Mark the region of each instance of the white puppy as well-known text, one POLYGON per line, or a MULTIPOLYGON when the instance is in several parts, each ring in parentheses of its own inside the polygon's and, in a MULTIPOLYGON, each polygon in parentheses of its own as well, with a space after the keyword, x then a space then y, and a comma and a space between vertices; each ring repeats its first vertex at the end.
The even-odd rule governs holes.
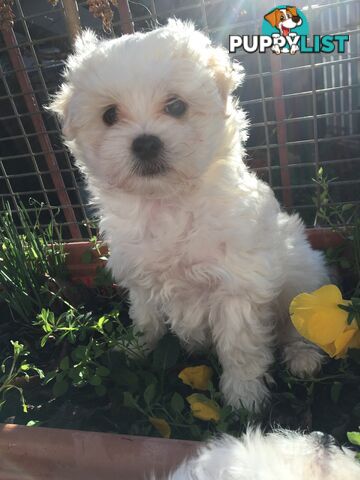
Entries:
POLYGON ((219 440, 211 442, 208 446, 202 448, 197 456, 184 462, 176 471, 168 476, 168 480, 331 480, 360 480, 360 463, 355 460, 355 454, 350 450, 337 448, 327 434, 315 433, 308 435, 287 431, 281 431, 265 435, 257 430, 248 432, 240 440, 227 436, 219 440))
POLYGON ((145 34, 139 33, 108 41, 98 40, 90 31, 77 41, 75 54, 68 59, 64 83, 50 107, 61 116, 67 144, 88 178, 89 186, 102 217, 100 226, 111 251, 109 264, 117 281, 130 290, 131 316, 150 348, 169 327, 191 351, 209 344, 214 345, 223 368, 221 386, 226 402, 232 405, 259 408, 268 395, 265 379, 271 380, 268 370, 274 359, 274 346, 279 345, 289 369, 296 375, 311 374, 320 367, 322 357, 317 349, 300 338, 291 325, 288 314, 289 301, 300 292, 319 288, 327 279, 322 256, 310 248, 300 218, 283 213, 269 186, 258 179, 243 163, 245 156, 243 144, 247 137, 247 119, 231 94, 243 77, 241 67, 232 64, 225 50, 211 46, 209 39, 190 25, 171 20, 167 26, 145 34))

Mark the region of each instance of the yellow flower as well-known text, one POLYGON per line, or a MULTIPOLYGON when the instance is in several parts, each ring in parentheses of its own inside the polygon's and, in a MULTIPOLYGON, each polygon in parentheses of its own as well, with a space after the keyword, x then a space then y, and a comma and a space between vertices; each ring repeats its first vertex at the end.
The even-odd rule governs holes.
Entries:
POLYGON ((167 421, 161 418, 151 417, 149 417, 149 421, 158 432, 165 438, 170 438, 171 433, 171 429, 167 421))
POLYGON ((201 420, 208 421, 212 421, 217 422, 220 418, 220 412, 219 407, 216 402, 212 401, 203 395, 193 394, 186 398, 186 399, 190 405, 193 416, 201 420))
POLYGON ((190 386, 194 389, 203 390, 207 390, 210 379, 211 380, 213 372, 211 368, 202 364, 201 366, 189 367, 182 370, 178 375, 178 376, 185 384, 190 386))
POLYGON ((340 358, 344 356, 349 348, 355 348, 360 347, 360 339, 359 330, 355 319, 349 326, 347 321, 348 317, 348 312, 340 308, 339 305, 348 306, 351 302, 343 299, 340 290, 334 285, 326 285, 311 293, 303 293, 296 296, 292 301, 290 305, 290 313, 292 321, 295 327, 302 336, 321 347, 331 357, 340 358))

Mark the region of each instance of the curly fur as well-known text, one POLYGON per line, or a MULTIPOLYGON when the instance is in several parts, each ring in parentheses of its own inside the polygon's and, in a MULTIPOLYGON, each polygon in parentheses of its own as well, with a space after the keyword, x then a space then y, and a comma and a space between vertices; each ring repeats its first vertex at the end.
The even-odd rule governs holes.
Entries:
POLYGON ((360 476, 360 464, 355 460, 353 452, 347 449, 340 449, 324 434, 316 433, 305 435, 296 432, 286 431, 279 431, 266 435, 262 434, 260 430, 248 430, 248 432, 239 439, 228 436, 213 441, 200 449, 198 455, 184 462, 178 469, 168 476, 166 480, 310 480, 358 480, 360 476))
POLYGON ((259 409, 269 395, 265 379, 272 381, 269 372, 275 346, 279 345, 292 372, 298 375, 311 374, 320 367, 322 356, 316 348, 300 338, 290 324, 288 313, 289 302, 298 292, 315 290, 328 279, 321 254, 312 250, 307 241, 302 222, 297 215, 290 216, 282 211, 269 186, 258 179, 244 164, 248 122, 232 93, 242 80, 243 72, 240 66, 231 62, 225 50, 211 45, 210 40, 191 25, 171 20, 168 25, 145 34, 139 33, 118 39, 101 41, 88 31, 77 42, 75 52, 68 60, 64 83, 50 107, 60 115, 67 144, 87 177, 90 190, 101 214, 101 230, 111 249, 109 264, 117 281, 130 290, 131 316, 150 349, 169 326, 190 351, 210 344, 214 346, 223 368, 221 387, 226 400, 230 405, 259 409), (169 168, 166 174, 146 177, 135 174, 131 146, 134 138, 143 133, 159 136, 164 144, 164 157, 169 168), (175 94, 187 102, 188 110, 184 118, 176 119, 162 113, 166 98, 175 94), (104 124, 101 113, 112 103, 118 106, 119 121, 111 127, 104 124))

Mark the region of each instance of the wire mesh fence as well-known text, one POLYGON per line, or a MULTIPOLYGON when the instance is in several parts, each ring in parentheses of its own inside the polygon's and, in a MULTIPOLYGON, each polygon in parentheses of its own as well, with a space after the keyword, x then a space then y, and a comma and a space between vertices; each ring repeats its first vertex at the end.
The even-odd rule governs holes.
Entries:
MULTIPOLYGON (((85 183, 69 153, 63 145, 58 122, 44 107, 59 85, 66 57, 71 50, 71 36, 79 25, 94 29, 101 37, 111 37, 134 31, 148 31, 173 16, 191 21, 208 33, 214 42, 228 47, 228 34, 260 34, 264 14, 276 5, 274 1, 232 0, 148 0, 107 2, 108 10, 94 10, 103 2, 77 1, 75 10, 80 22, 70 22, 69 5, 75 6, 73 0, 54 1, 40 0, 15 0, 13 7, 15 18, 12 30, 2 30, 0 41, 0 201, 8 201, 15 215, 18 201, 23 202, 34 219, 41 203, 40 222, 47 224, 52 218, 63 238, 81 239, 93 236, 95 213, 90 205, 85 183), (102 20, 107 21, 108 31, 104 31, 102 20), (94 12, 104 17, 94 17, 94 12)), ((316 2, 300 0, 295 4, 307 16, 312 34, 350 34, 346 53, 281 55, 241 53, 235 56, 246 68, 246 80, 237 93, 251 121, 250 135, 247 146, 249 166, 271 185, 283 206, 289 211, 298 211, 309 226, 314 223, 316 184, 312 181, 321 165, 331 181, 329 190, 335 204, 360 203, 360 93, 360 4, 358 0, 320 0, 316 2)))

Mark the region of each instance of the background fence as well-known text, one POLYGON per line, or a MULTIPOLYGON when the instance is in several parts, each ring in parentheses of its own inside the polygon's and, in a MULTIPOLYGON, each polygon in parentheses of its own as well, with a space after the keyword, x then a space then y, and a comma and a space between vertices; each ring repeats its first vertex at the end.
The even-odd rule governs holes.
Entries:
MULTIPOLYGON (((12 29, 2 28, 0 39, 0 196, 2 201, 8 201, 16 215, 16 200, 23 201, 34 221, 39 202, 45 205, 38 220, 45 225, 54 218, 63 237, 76 239, 87 238, 94 234, 93 221, 94 213, 89 204, 84 181, 76 168, 69 153, 62 144, 58 121, 43 108, 60 83, 65 58, 71 50, 71 36, 82 27, 90 27, 106 38, 133 31, 145 31, 165 22, 171 16, 194 21, 198 28, 205 30, 215 42, 227 46, 229 34, 260 34, 264 14, 278 3, 271 1, 235 0, 140 0, 127 2, 123 0, 56 1, 38 0, 15 0, 12 7, 15 18, 12 29), (109 28, 104 32, 103 24, 109 28)), ((238 93, 243 107, 248 113, 252 123, 248 145, 248 163, 273 189, 285 208, 290 211, 298 210, 309 226, 314 222, 316 185, 312 180, 321 165, 329 178, 336 178, 329 186, 334 204, 360 203, 360 94, 360 2, 356 0, 298 0, 295 5, 307 16, 311 34, 349 34, 350 38, 345 54, 307 54, 285 55, 243 53, 236 56, 243 64, 247 74, 245 82, 238 93)), ((3 10, 0 25, 6 23, 8 10, 3 10)))

